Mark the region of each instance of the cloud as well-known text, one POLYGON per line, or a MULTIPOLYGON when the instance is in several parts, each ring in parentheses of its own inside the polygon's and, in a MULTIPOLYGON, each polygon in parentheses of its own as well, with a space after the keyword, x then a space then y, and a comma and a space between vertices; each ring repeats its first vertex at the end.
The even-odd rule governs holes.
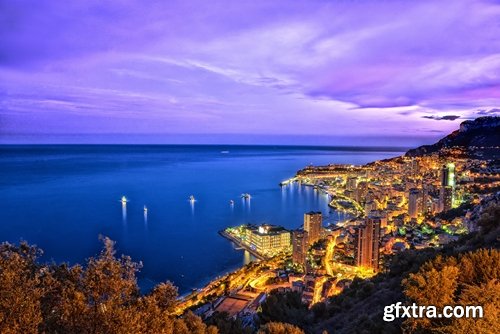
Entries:
MULTIPOLYGON (((130 122, 119 123, 124 129, 143 122, 163 131, 205 130, 204 120, 211 120, 210 128, 219 132, 291 133, 350 132, 354 135, 370 131, 387 134, 380 129, 407 134, 418 132, 424 127, 446 132, 457 125, 453 122, 427 122, 427 119, 452 121, 497 113, 500 97, 500 4, 490 1, 459 0, 447 1, 322 1, 258 1, 233 3, 228 0, 208 2, 202 0, 157 2, 146 6, 139 0, 108 2, 93 0, 67 3, 41 0, 32 5, 25 2, 11 2, 1 7, 0 20, 4 33, 0 35, 0 95, 0 108, 13 119, 12 131, 28 131, 38 124, 24 121, 30 115, 34 118, 49 112, 64 117, 90 117, 87 127, 114 127, 112 120, 129 118, 130 122)), ((43 124, 52 129, 61 128, 55 116, 43 124)))
POLYGON ((495 115, 500 114, 500 108, 492 108, 494 109, 484 110, 480 110, 475 114, 484 116, 487 115, 495 115))
POLYGON ((454 115, 450 115, 440 116, 433 115, 431 116, 422 116, 422 118, 430 119, 434 120, 438 120, 438 121, 442 120, 453 121, 460 118, 461 116, 454 115))

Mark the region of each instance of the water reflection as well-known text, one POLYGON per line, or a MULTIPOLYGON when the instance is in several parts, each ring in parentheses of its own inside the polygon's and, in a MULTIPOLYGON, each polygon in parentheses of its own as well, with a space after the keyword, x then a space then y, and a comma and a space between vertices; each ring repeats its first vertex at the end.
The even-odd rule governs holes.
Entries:
POLYGON ((127 221, 127 203, 123 201, 122 202, 122 222, 125 224, 127 221))
POLYGON ((256 259, 251 253, 246 250, 244 250, 243 259, 243 265, 246 265, 256 260, 256 259))
POLYGON ((195 211, 195 201, 193 200, 191 200, 189 201, 191 210, 191 215, 194 215, 195 211))

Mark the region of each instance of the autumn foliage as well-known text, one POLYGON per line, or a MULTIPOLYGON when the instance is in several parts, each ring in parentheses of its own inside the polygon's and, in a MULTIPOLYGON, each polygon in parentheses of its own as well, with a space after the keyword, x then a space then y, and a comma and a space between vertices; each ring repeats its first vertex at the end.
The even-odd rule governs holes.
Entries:
POLYGON ((493 249, 481 249, 476 251, 454 256, 446 257, 438 256, 433 260, 424 264, 417 273, 410 274, 408 278, 403 280, 404 292, 408 299, 419 305, 433 305, 441 308, 447 305, 478 305, 483 306, 484 318, 480 319, 471 318, 431 319, 412 319, 405 322, 405 328, 412 332, 427 331, 431 329, 436 332, 445 333, 492 333, 499 329, 500 317, 500 251, 493 249))
POLYGON ((31 333, 174 333, 214 334, 218 332, 217 327, 205 325, 200 318, 189 312, 180 318, 170 315, 177 296, 177 289, 169 282, 158 285, 147 295, 140 295, 135 274, 141 266, 127 257, 115 258, 114 244, 109 238, 103 238, 104 248, 98 257, 89 259, 85 267, 78 265, 71 267, 65 264, 59 265, 43 265, 36 263, 41 251, 24 243, 18 247, 5 243, 0 246, 0 333, 6 334, 31 333))

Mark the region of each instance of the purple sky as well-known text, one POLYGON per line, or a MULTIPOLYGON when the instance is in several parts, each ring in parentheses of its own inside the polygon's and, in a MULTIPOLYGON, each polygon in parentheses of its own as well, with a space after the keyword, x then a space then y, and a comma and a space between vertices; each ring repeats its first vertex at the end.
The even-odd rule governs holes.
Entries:
POLYGON ((210 137, 215 142, 349 144, 367 143, 411 145, 417 142, 430 142, 457 128, 462 120, 485 114, 500 114, 500 1, 350 1, 346 0, 330 1, 157 1, 133 0, 37 1, 0 1, 0 142, 126 142, 133 138, 140 142, 203 142, 210 137))

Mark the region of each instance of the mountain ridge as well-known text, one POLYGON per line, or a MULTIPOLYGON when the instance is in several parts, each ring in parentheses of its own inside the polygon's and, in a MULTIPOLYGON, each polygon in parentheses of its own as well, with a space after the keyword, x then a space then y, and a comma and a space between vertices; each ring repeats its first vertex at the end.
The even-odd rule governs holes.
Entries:
POLYGON ((429 155, 436 153, 444 153, 443 150, 456 148, 462 149, 464 154, 471 157, 483 159, 499 159, 500 157, 498 150, 500 143, 500 116, 486 116, 462 122, 459 129, 454 131, 437 142, 430 145, 424 145, 407 151, 405 155, 408 157, 415 157, 429 155))

